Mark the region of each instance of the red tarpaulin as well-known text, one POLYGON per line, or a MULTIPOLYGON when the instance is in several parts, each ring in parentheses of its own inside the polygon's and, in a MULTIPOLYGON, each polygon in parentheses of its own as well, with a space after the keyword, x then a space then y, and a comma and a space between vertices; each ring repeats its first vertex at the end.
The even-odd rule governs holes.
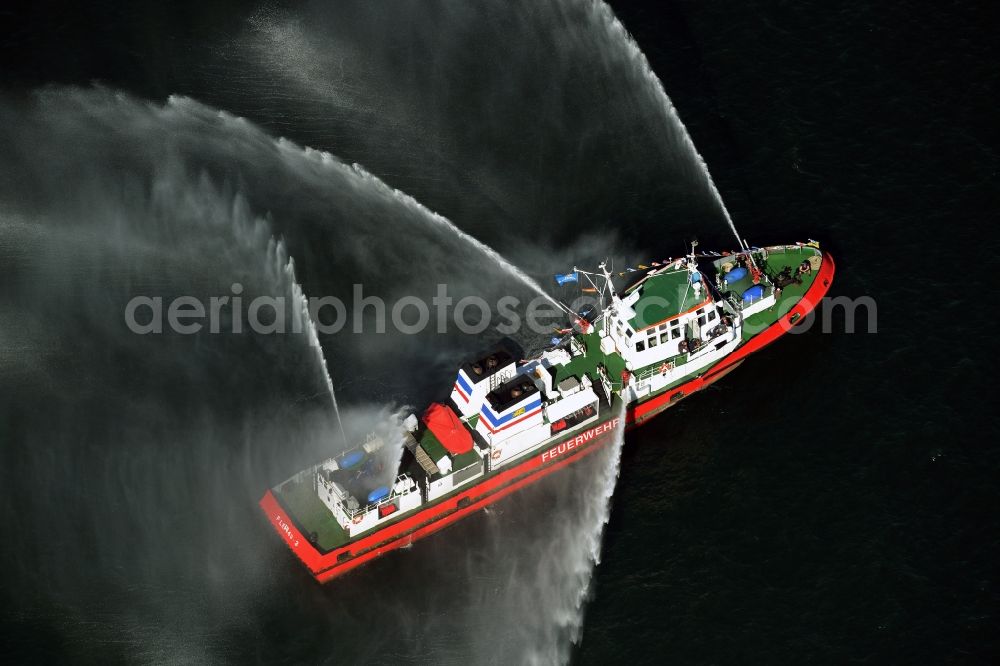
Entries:
POLYGON ((423 420, 428 428, 450 454, 457 455, 471 451, 473 443, 470 433, 453 410, 448 406, 438 403, 432 403, 424 413, 423 420))

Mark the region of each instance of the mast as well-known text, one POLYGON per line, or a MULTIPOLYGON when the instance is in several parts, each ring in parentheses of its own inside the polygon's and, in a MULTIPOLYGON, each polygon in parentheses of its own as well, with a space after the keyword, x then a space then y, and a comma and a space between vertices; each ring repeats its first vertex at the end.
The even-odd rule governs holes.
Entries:
POLYGON ((609 322, 606 316, 609 312, 614 315, 618 310, 621 300, 613 286, 611 271, 607 268, 607 259, 598 264, 599 273, 587 271, 574 266, 573 270, 582 274, 599 294, 601 313, 593 322, 595 326, 601 318, 605 319, 605 333, 608 333, 609 322), (603 284, 598 286, 597 281, 603 280, 603 284), (609 302, 604 302, 606 294, 609 302))

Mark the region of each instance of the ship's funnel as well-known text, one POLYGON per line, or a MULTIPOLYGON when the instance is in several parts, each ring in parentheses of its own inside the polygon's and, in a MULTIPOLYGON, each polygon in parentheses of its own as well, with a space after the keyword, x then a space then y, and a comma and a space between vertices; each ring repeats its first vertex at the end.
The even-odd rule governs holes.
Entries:
POLYGON ((472 361, 463 364, 460 368, 450 397, 458 412, 464 418, 468 418, 478 413, 486 395, 513 377, 517 372, 517 360, 523 357, 523 352, 519 346, 509 339, 504 339, 498 347, 472 361))

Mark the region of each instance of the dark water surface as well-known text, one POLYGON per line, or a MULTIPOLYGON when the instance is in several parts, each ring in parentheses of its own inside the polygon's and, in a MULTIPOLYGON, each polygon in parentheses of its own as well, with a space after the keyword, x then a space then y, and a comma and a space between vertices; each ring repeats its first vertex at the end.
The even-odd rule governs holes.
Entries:
MULTIPOLYGON (((757 244, 818 237, 838 261, 833 295, 875 299, 878 333, 846 332, 843 312, 753 357, 724 381, 627 435, 616 487, 612 451, 513 496, 484 513, 322 588, 310 581, 255 509, 262 490, 336 450, 325 381, 304 336, 134 336, 122 324, 123 305, 134 295, 224 295, 238 281, 249 295, 289 295, 288 254, 306 294, 348 295, 354 282, 390 300, 447 283, 455 295, 531 297, 529 289, 435 222, 428 208, 492 246, 547 286, 552 272, 611 255, 622 261, 678 254, 692 235, 717 248, 733 242, 705 180, 637 57, 616 31, 604 6, 587 2, 391 3, 95 3, 86 8, 34 3, 0 9, 0 454, 5 534, 0 543, 0 652, 13 661, 348 663, 996 663, 1000 452, 992 386, 998 185, 996 14, 987 3, 690 2, 611 3, 677 108, 742 234, 757 244), (612 509, 601 541, 605 491, 613 487, 612 509), (415 198, 407 200, 380 186, 368 173, 415 198)), ((321 340, 349 430, 395 407, 441 399, 459 360, 492 338, 449 335, 326 336, 321 340)))

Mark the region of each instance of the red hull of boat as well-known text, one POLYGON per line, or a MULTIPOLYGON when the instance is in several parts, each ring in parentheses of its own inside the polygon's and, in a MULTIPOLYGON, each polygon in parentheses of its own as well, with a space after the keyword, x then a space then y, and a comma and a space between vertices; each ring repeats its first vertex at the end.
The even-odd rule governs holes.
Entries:
MULTIPOLYGON (((321 552, 304 537, 269 489, 259 504, 277 532, 285 539, 293 553, 303 562, 317 580, 326 582, 374 558, 425 537, 531 483, 591 453, 610 440, 617 423, 617 418, 605 422, 553 446, 523 462, 462 491, 445 501, 428 507, 398 522, 381 529, 361 539, 325 553, 321 552)), ((710 385, 732 371, 748 356, 781 337, 794 326, 792 321, 801 322, 815 309, 827 292, 834 276, 835 265, 831 256, 825 252, 816 279, 802 298, 780 319, 700 376, 627 410, 625 426, 629 429, 643 424, 683 398, 710 385)))

